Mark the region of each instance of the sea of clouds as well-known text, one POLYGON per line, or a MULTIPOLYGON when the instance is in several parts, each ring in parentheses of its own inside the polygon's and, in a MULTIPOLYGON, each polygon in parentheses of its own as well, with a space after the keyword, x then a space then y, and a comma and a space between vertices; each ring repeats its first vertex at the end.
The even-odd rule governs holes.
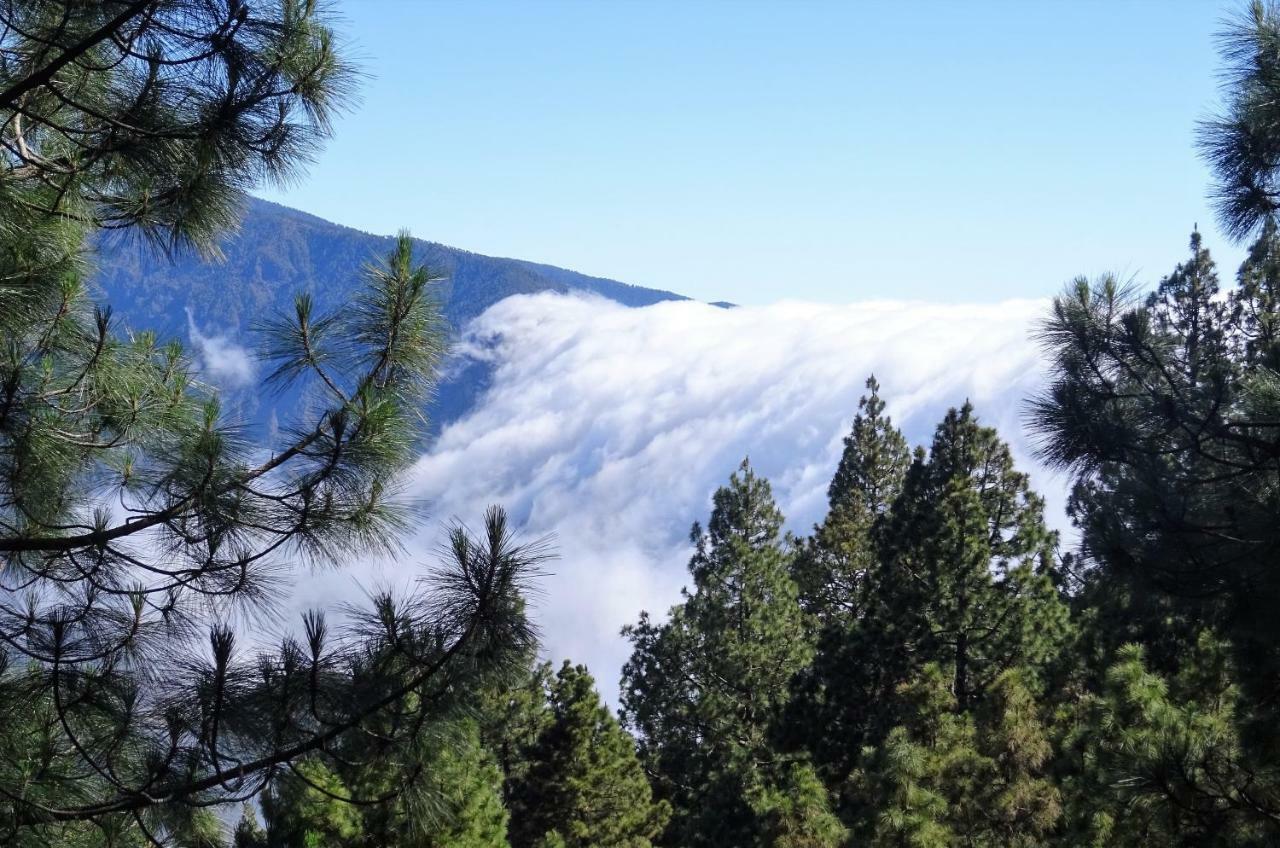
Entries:
POLYGON ((868 375, 876 374, 890 414, 914 444, 926 443, 946 408, 971 400, 983 420, 998 427, 1049 502, 1050 520, 1062 527, 1063 482, 1035 466, 1023 423, 1026 399, 1043 381, 1043 365, 1033 331, 1049 305, 1040 299, 967 306, 884 301, 837 305, 796 302, 724 309, 694 302, 669 302, 637 309, 590 297, 543 294, 511 297, 495 305, 467 326, 454 355, 483 360, 492 366, 492 382, 471 411, 448 427, 409 473, 408 493, 428 504, 430 521, 410 543, 406 562, 314 577, 300 587, 299 602, 319 604, 352 597, 352 581, 364 589, 409 582, 433 556, 444 524, 454 518, 478 526, 486 504, 503 504, 528 540, 551 534, 558 554, 532 603, 548 657, 588 663, 606 697, 616 703, 618 672, 630 650, 618 631, 645 609, 661 615, 676 601, 686 580, 690 525, 707 518, 711 495, 745 457, 770 480, 790 529, 803 534, 824 514, 827 487, 868 375))

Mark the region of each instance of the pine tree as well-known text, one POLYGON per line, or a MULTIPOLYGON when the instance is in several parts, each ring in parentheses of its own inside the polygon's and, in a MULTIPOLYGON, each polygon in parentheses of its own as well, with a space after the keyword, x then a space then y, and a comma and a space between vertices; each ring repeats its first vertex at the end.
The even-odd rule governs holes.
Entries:
POLYGON ((829 512, 800 549, 794 564, 802 601, 817 629, 817 649, 813 662, 797 677, 783 730, 788 745, 809 750, 825 775, 835 784, 847 774, 859 752, 870 704, 871 675, 877 672, 860 656, 866 635, 862 623, 882 548, 882 534, 891 508, 900 493, 912 458, 907 442, 885 414, 879 384, 872 375, 867 381, 868 394, 862 398, 835 475, 828 488, 829 512))
POLYGON ((441 690, 462 688, 522 653, 531 636, 516 601, 526 562, 496 511, 478 540, 460 530, 439 581, 411 599, 382 596, 340 632, 310 614, 303 639, 285 638, 277 651, 244 651, 225 621, 261 621, 292 568, 305 563, 342 563, 357 555, 394 552, 415 518, 392 494, 423 433, 422 410, 446 343, 430 272, 415 262, 407 234, 365 271, 362 292, 334 314, 319 314, 305 295, 288 317, 265 321, 263 355, 275 368, 263 391, 296 382, 315 400, 271 445, 247 445, 180 348, 138 328, 125 328, 88 292, 89 248, 108 231, 163 251, 193 248, 216 255, 218 238, 234 225, 248 188, 293 175, 329 132, 352 79, 321 4, 299 0, 0 0, 0 132, 6 153, 0 168, 0 357, 0 505, 1 607, 0 699, 50 702, 57 713, 52 740, 28 774, 0 761, 0 842, 59 827, 61 822, 133 820, 160 840, 199 838, 208 805, 253 795, 279 770, 355 735, 368 744, 349 748, 375 757, 404 742, 363 736, 373 717, 415 706, 419 720, 398 723, 396 736, 441 717, 441 690))
POLYGON ((950 674, 933 662, 923 668, 916 679, 899 687, 894 696, 895 713, 900 721, 877 746, 864 749, 861 766, 851 776, 845 791, 853 805, 856 835, 872 846, 909 845, 936 848, 958 845, 996 847, 1045 845, 1058 830, 1062 811, 1059 791, 1049 776, 1051 745, 1029 690, 1021 683, 1019 670, 1006 671, 993 685, 991 695, 978 713, 961 711, 951 690, 950 674))
POLYGON ((319 759, 309 758, 293 765, 288 775, 282 775, 262 797, 263 812, 267 822, 267 845, 271 848, 286 846, 302 846, 312 848, 352 846, 362 834, 360 811, 356 805, 345 800, 352 797, 351 790, 334 771, 319 759))
POLYGON ((1097 674, 1125 642, 1143 644, 1150 667, 1161 673, 1176 671, 1182 655, 1207 627, 1232 636, 1244 684, 1270 692, 1280 678, 1279 626, 1270 611, 1280 598, 1280 576, 1269 565, 1269 554, 1280 542, 1276 529, 1277 499, 1272 485, 1280 436, 1272 425, 1280 408, 1280 385, 1266 363, 1274 354, 1266 337, 1271 301, 1268 265, 1274 232, 1267 228, 1240 271, 1241 288, 1222 299, 1208 254, 1194 237, 1191 259, 1166 278, 1152 297, 1138 301, 1106 276, 1093 285, 1082 279, 1057 302, 1041 333, 1053 358, 1053 381, 1034 407, 1034 423, 1042 432, 1045 458, 1075 473, 1071 512, 1084 537, 1086 576, 1082 590, 1100 623, 1092 632, 1102 642, 1092 652, 1097 674))
POLYGON ((541 844, 563 845, 567 848, 648 848, 665 827, 670 808, 664 803, 654 803, 648 781, 637 756, 634 742, 605 707, 586 668, 565 661, 548 690, 551 718, 528 753, 529 768, 514 790, 511 841, 513 848, 529 848, 541 844))
POLYGON ((828 491, 829 511, 823 522, 814 528, 814 534, 796 558, 795 572, 802 602, 820 626, 834 620, 837 625, 847 624, 865 602, 859 595, 865 587, 865 577, 876 559, 874 532, 896 498, 910 462, 910 452, 905 439, 884 413, 885 405, 879 394, 880 385, 873 375, 865 382, 869 393, 861 398, 850 434, 844 438, 844 450, 828 491))
POLYGON ((1091 712, 1074 744, 1088 736, 1100 745, 1075 755, 1070 799, 1078 839, 1099 844, 1208 844, 1216 839, 1247 844, 1274 840, 1277 805, 1274 695, 1280 674, 1275 604, 1280 595, 1280 576, 1272 566, 1279 509, 1275 485, 1280 392, 1269 364, 1275 356, 1270 331, 1275 228, 1266 224, 1239 273, 1240 287, 1222 299, 1209 253, 1193 235, 1190 259, 1165 278, 1152 296, 1138 299, 1107 277, 1092 285, 1082 279, 1057 301, 1042 333, 1053 363, 1051 385, 1034 407, 1034 422, 1042 431, 1045 456, 1076 475, 1070 510, 1083 538, 1076 599, 1088 673, 1081 680, 1091 712), (1111 795, 1102 788, 1112 779, 1134 788, 1133 795, 1111 795), (1202 682, 1173 692, 1174 682, 1188 673, 1202 682), (1230 674, 1212 673, 1224 662, 1230 674))
POLYGON ((1027 476, 1015 470, 1010 453, 993 429, 979 426, 970 406, 950 411, 940 424, 928 455, 919 450, 904 475, 895 500, 872 537, 873 565, 863 574, 864 601, 841 628, 826 630, 811 669, 797 679, 789 724, 804 728, 789 738, 810 752, 829 786, 839 786, 857 765, 866 746, 876 746, 897 723, 893 696, 900 686, 913 682, 928 662, 948 671, 957 709, 968 712, 980 704, 988 687, 1007 669, 1023 665, 1046 677, 1057 672, 1057 658, 1069 649, 1072 629, 1052 558, 1055 537, 1044 525, 1042 500, 1030 490, 1027 476))
POLYGON ((1229 79, 1224 113, 1200 125, 1199 145, 1215 175, 1213 195, 1224 231, 1238 240, 1244 240, 1275 217, 1280 189, 1280 134, 1274 130, 1280 117, 1277 94, 1280 88, 1280 11, 1268 0, 1251 0, 1247 12, 1231 23, 1223 36, 1222 54, 1228 65, 1225 76, 1229 79))
POLYGON ((1280 770, 1247 752, 1237 713, 1242 705, 1226 643, 1206 634, 1184 657, 1183 669, 1169 676, 1151 672, 1140 646, 1131 644, 1120 649, 1098 692, 1082 700, 1071 712, 1062 746, 1070 777, 1065 782, 1072 844, 1103 846, 1169 845, 1174 846, 1272 845, 1277 835, 1274 812, 1280 802, 1280 770))
POLYGON ((895 714, 901 723, 891 729, 877 746, 867 746, 861 753, 861 766, 850 775, 845 792, 852 800, 855 835, 862 842, 875 846, 907 845, 922 848, 942 848, 959 843, 950 808, 952 793, 972 789, 976 762, 971 715, 956 711, 954 699, 948 689, 948 676, 937 664, 930 664, 921 669, 917 679, 901 685, 893 695, 895 714))
POLYGON ((1231 324, 1238 328, 1240 352, 1243 368, 1248 371, 1264 368, 1280 372, 1280 230, 1274 220, 1268 220, 1238 271, 1238 286, 1231 294, 1231 324))
POLYGON ((1042 499, 1030 490, 1027 476, 1014 468, 1011 454, 994 429, 980 426, 969 404, 949 411, 938 427, 925 464, 916 466, 893 509, 883 571, 877 575, 869 616, 872 625, 881 627, 899 655, 911 655, 913 663, 938 662, 951 673, 951 689, 960 710, 970 709, 1001 672, 1014 666, 1041 667, 1062 650, 1068 637, 1068 612, 1056 584, 1053 557, 1055 537, 1044 524, 1042 499))
POLYGON ((508 848, 509 814, 503 803, 501 772, 489 751, 484 748, 476 724, 468 719, 461 728, 429 734, 412 767, 411 777, 421 784, 414 792, 400 793, 394 808, 373 811, 379 818, 367 822, 365 830, 373 844, 392 844, 406 848, 508 848))
POLYGON ((788 697, 788 685, 812 654, 781 534, 783 518, 773 501, 769 485, 744 462, 725 487, 718 489, 706 534, 696 524, 692 535, 697 549, 689 565, 693 586, 663 625, 642 614, 639 624, 624 631, 633 642, 633 654, 623 670, 623 716, 639 733, 644 760, 657 777, 659 793, 673 805, 673 823, 663 844, 696 845, 753 845, 765 838, 766 817, 750 803, 789 769, 791 760, 776 753, 771 736, 788 697))
POLYGON ((251 805, 245 804, 242 808, 241 817, 233 832, 232 844, 233 848, 268 848, 268 837, 251 805))
POLYGON ((362 848, 377 845, 393 845, 405 848, 507 848, 508 815, 501 796, 501 773, 481 742, 477 724, 465 718, 424 728, 396 758, 383 758, 374 769, 338 756, 331 767, 315 757, 291 766, 288 772, 277 777, 263 796, 262 810, 267 824, 263 834, 249 816, 242 819, 243 838, 251 848, 288 848, 313 845, 325 848, 362 848))
POLYGON ((974 829, 982 832, 993 846, 1036 846, 1044 844, 1049 836, 1060 832, 1063 814, 1062 794, 1053 773, 1055 747, 1050 724, 1056 693, 1045 694, 1021 668, 1013 668, 1002 673, 993 683, 987 697, 976 715, 976 748, 986 761, 983 779, 972 797, 974 829))
POLYGON ((549 692, 554 678, 550 662, 537 662, 535 653, 531 651, 526 658, 522 668, 512 680, 499 680, 482 691, 477 716, 483 745, 494 759, 502 775, 502 794, 505 806, 517 823, 524 818, 519 791, 526 781, 532 764, 531 751, 554 718, 549 703, 549 692))
POLYGON ((757 788, 749 800, 752 811, 761 821, 761 844, 776 848, 837 848, 846 844, 848 830, 835 814, 830 793, 811 763, 794 760, 771 771, 764 785, 757 788))

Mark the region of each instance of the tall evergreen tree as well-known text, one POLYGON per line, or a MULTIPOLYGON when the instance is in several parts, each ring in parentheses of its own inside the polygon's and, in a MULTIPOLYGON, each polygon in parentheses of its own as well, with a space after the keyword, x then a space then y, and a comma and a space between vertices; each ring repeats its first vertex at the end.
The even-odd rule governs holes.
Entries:
POLYGON ((592 678, 585 668, 565 662, 548 689, 551 718, 528 753, 529 771, 518 781, 513 797, 512 848, 532 848, 541 844, 563 845, 567 848, 649 848, 652 839, 662 832, 669 816, 669 805, 654 801, 648 779, 637 756, 634 742, 601 701, 592 678))
POLYGON ((1011 454, 994 429, 979 425, 970 404, 949 411, 935 433, 927 462, 914 470, 894 507, 882 573, 878 574, 868 617, 895 644, 893 654, 912 664, 937 661, 951 674, 951 691, 960 710, 970 709, 1000 673, 1014 666, 1042 667, 1063 648, 1068 635, 1068 612, 1055 581, 1054 536, 1044 523, 1042 499, 1031 490, 1027 476, 1014 468, 1011 454))
POLYGON ((510 681, 497 681, 482 691, 477 717, 483 744, 493 757, 502 775, 502 792, 504 804, 517 824, 512 826, 519 830, 519 824, 525 817, 521 802, 521 787, 525 784, 532 764, 531 751, 554 718, 548 702, 553 676, 551 663, 537 662, 535 653, 530 651, 519 673, 510 681))
POLYGON ((633 642, 633 654, 623 670, 623 715, 640 735, 642 751, 662 796, 670 800, 674 815, 665 843, 683 845, 764 844, 767 814, 751 805, 790 770, 790 760, 775 753, 771 734, 786 702, 790 680, 812 657, 781 533, 783 518, 773 500, 769 485, 744 462, 725 487, 718 489, 706 534, 696 524, 692 535, 697 549, 689 564, 693 587, 662 625, 643 614, 638 624, 624 631, 633 642))
POLYGON ((1237 339, 1244 369, 1249 370, 1265 368, 1273 372, 1280 371, 1280 230, 1275 221, 1268 221, 1263 227, 1258 239, 1252 244, 1247 255, 1238 272, 1238 286, 1230 295, 1231 312, 1230 321, 1238 334, 1237 339))
POLYGON ((1271 331, 1275 227, 1267 225, 1240 270, 1240 287, 1222 299, 1208 254, 1193 236, 1191 258, 1166 278, 1152 296, 1138 300, 1106 276, 1093 286, 1083 279, 1057 301, 1043 335, 1053 363, 1053 382, 1033 408, 1034 423, 1043 431, 1045 455, 1076 474, 1070 510, 1083 538, 1078 599, 1089 672, 1090 719, 1080 738, 1094 738, 1101 747, 1073 760, 1089 781, 1074 797, 1085 798, 1093 830, 1075 825, 1099 844, 1140 844, 1145 840, 1197 845, 1212 839, 1262 844, 1276 833, 1276 768, 1280 754, 1273 732, 1280 668, 1274 605, 1280 594, 1280 576, 1273 567, 1280 507, 1273 482, 1280 454, 1274 422, 1280 404, 1271 331), (1117 797, 1098 788, 1109 779, 1142 788, 1130 797, 1117 797), (1172 683, 1188 673, 1200 683, 1175 687, 1172 683))
POLYGON ((1267 321, 1267 240, 1256 245, 1241 271, 1242 288, 1232 293, 1228 305, 1200 290, 1216 290, 1186 271, 1190 267, 1210 268, 1197 239, 1192 260, 1167 277, 1154 297, 1138 303, 1109 277, 1092 286, 1082 279, 1057 302, 1043 335, 1054 362, 1054 381, 1033 409, 1033 421, 1043 432, 1045 457, 1073 470, 1077 477, 1070 509, 1083 534, 1088 563, 1099 567, 1096 603, 1115 624, 1110 651, 1131 640, 1149 646, 1147 660, 1162 672, 1176 669, 1180 648, 1194 643, 1205 625, 1234 633, 1244 672, 1270 690, 1280 679, 1280 654, 1274 649, 1280 630, 1269 611, 1280 596, 1280 575, 1267 564, 1280 542, 1274 518, 1280 509, 1271 481, 1277 466, 1277 431, 1272 425, 1280 408, 1280 384, 1262 359, 1271 356, 1259 322, 1267 321), (1162 637, 1173 628, 1182 632, 1176 643, 1162 637))
POLYGON ((884 412, 885 405, 879 394, 880 385, 873 375, 865 382, 868 393, 859 399, 859 411, 844 442, 844 450, 828 490, 829 509, 826 517, 796 556, 795 573, 802 602, 820 625, 830 623, 843 628, 865 603, 860 593, 866 588, 865 576, 873 567, 877 555, 873 534, 896 498, 912 456, 906 441, 884 412))
POLYGON ((816 628, 817 648, 813 662, 797 677, 783 732, 788 745, 812 752, 821 771, 835 784, 847 774, 858 754, 869 711, 874 709, 871 678, 881 670, 861 656, 868 634, 863 622, 879 564, 886 521, 900 493, 913 456, 905 439, 885 413, 878 381, 872 376, 865 382, 869 393, 862 397, 835 474, 828 488, 829 511, 800 549, 795 560, 795 572, 802 602, 816 628))
POLYGON ((1006 670, 1021 665, 1044 673, 1069 644, 1069 612, 1056 581, 1053 554, 1054 536, 1044 525, 1042 500, 1030 490, 1027 477, 1014 468, 1010 453, 993 429, 980 426, 970 406, 951 410, 937 429, 929 454, 918 452, 873 540, 873 565, 864 576, 864 600, 845 626, 826 635, 811 669, 798 679, 791 715, 805 729, 798 741, 811 752, 830 785, 839 785, 860 760, 863 747, 878 744, 896 723, 894 693, 903 685, 914 682, 925 664, 934 663, 950 675, 949 687, 959 711, 975 709, 994 680, 1006 670))

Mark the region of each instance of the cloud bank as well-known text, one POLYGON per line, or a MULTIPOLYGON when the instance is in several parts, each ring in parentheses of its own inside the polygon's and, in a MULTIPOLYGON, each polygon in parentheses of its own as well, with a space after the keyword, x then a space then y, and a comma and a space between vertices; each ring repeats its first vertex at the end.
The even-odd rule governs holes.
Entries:
POLYGON ((224 389, 244 388, 255 381, 257 370, 257 360, 252 352, 223 335, 206 335, 197 325, 191 308, 186 308, 188 333, 195 356, 196 365, 202 375, 211 382, 224 389))
POLYGON ((491 363, 493 382, 471 412, 448 427, 411 473, 409 491, 430 503, 433 526, 410 545, 416 559, 428 561, 440 523, 453 517, 476 522, 488 503, 503 503, 529 538, 553 532, 559 555, 533 604, 549 657, 586 662, 597 675, 604 695, 615 701, 618 672, 629 651, 617 631, 644 609, 663 615, 685 582, 689 526, 707 518, 711 495, 745 455, 771 481, 790 528, 803 533, 823 514, 827 487, 868 373, 878 376, 889 412, 913 443, 926 443, 945 409, 971 399, 985 422, 997 425, 1050 503, 1051 519, 1061 525, 1061 483, 1033 469, 1020 421, 1023 400, 1044 378, 1032 331, 1048 302, 1027 300, 987 305, 948 305, 882 301, 836 306, 797 302, 726 310, 698 303, 676 302, 635 309, 597 299, 541 293, 512 297, 495 305, 469 325, 457 354, 491 363))

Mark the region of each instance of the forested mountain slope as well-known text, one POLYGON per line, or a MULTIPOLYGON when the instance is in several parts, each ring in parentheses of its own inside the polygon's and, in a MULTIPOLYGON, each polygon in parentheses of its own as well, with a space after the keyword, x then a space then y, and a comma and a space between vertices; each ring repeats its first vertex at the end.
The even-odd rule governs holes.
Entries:
MULTIPOLYGON (((168 257, 139 243, 105 239, 99 242, 94 280, 103 298, 126 325, 190 341, 191 321, 200 333, 250 348, 257 342, 251 330, 257 322, 291 311, 295 294, 309 293, 322 313, 345 301, 357 290, 361 265, 386 255, 395 239, 345 227, 300 211, 258 199, 250 199, 238 232, 222 240, 222 261, 207 261, 190 252, 168 257)), ((493 304, 511 295, 548 291, 592 293, 631 307, 687 298, 670 292, 640 287, 538 263, 486 256, 432 242, 416 241, 415 253, 440 280, 436 290, 446 319, 455 331, 493 304)), ((467 408, 487 379, 485 368, 473 365, 449 370, 449 379, 439 388, 431 412, 436 426, 455 417, 467 408)), ((252 424, 264 424, 298 399, 286 394, 265 404, 257 395, 237 395, 231 385, 231 405, 252 424)))

